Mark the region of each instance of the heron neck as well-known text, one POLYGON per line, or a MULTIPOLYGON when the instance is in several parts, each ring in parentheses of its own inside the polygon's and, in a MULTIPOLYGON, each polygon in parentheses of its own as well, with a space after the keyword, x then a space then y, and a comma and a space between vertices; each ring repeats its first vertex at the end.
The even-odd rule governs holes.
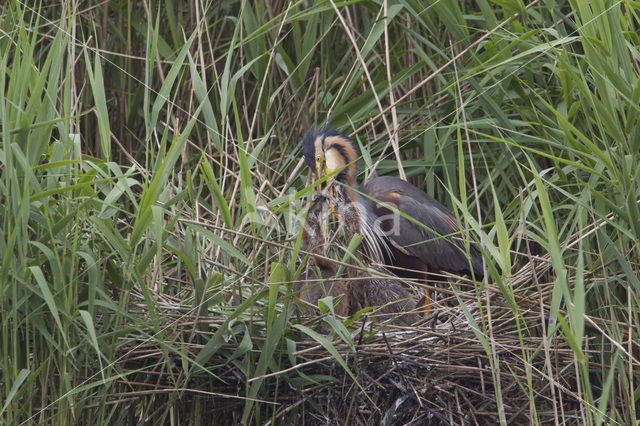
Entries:
POLYGON ((357 184, 354 177, 350 175, 347 175, 337 180, 342 184, 341 186, 344 190, 349 200, 347 201, 353 202, 357 201, 355 193, 352 189, 357 188, 357 184))

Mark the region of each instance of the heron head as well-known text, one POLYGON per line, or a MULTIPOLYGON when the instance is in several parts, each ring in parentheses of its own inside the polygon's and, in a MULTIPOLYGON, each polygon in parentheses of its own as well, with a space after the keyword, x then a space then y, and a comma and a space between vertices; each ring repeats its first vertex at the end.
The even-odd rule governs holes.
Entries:
POLYGON ((324 127, 321 129, 311 129, 305 134, 303 142, 303 151, 305 160, 318 179, 327 176, 327 187, 334 180, 351 186, 355 186, 355 180, 357 169, 356 163, 358 156, 358 152, 350 138, 334 130, 324 127))

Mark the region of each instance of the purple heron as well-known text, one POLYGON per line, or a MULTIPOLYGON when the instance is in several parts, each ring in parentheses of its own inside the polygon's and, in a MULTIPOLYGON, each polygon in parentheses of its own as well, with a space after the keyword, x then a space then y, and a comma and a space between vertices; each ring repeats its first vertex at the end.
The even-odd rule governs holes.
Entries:
MULTIPOLYGON (((440 281, 433 275, 443 271, 471 274, 478 280, 484 276, 481 252, 475 243, 465 244, 461 229, 455 216, 443 205, 412 184, 393 176, 382 176, 371 179, 358 186, 356 182, 358 150, 350 138, 334 130, 325 127, 319 130, 311 129, 303 137, 303 154, 306 162, 318 179, 326 178, 326 187, 322 193, 328 199, 332 209, 349 232, 362 234, 365 244, 365 250, 372 259, 379 261, 399 277, 433 281, 440 281)), ((431 304, 427 297, 426 305, 431 304)))

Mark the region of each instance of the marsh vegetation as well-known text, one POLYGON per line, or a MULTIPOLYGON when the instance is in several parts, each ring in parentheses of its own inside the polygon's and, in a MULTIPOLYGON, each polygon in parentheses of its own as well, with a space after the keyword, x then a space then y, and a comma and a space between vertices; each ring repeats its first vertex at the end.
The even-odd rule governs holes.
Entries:
MULTIPOLYGON (((0 417, 5 424, 229 423, 454 424, 529 423, 634 424, 640 397, 640 52, 638 2, 626 1, 363 1, 87 1, 5 1, 0 10, 0 417), (301 245, 299 226, 315 188, 302 158, 299 141, 307 128, 327 122, 353 138, 360 148, 359 179, 374 175, 403 176, 447 206, 481 246, 487 270, 483 282, 450 276, 450 285, 439 288, 433 316, 412 328, 372 321, 376 311, 365 309, 348 318, 337 317, 329 300, 314 310, 302 310, 292 284, 303 277, 309 256, 301 245)), ((331 257, 348 262, 351 240, 333 244, 331 257)))

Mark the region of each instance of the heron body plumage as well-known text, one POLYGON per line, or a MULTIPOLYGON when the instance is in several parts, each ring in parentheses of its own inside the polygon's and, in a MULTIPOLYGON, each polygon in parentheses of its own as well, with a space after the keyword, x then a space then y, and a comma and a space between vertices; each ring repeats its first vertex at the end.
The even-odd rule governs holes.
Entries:
POLYGON ((432 271, 445 271, 461 273, 473 273, 477 277, 482 277, 483 273, 481 253, 474 243, 469 243, 469 258, 456 218, 440 203, 416 187, 398 178, 390 176, 382 176, 367 181, 360 186, 359 191, 385 203, 412 218, 421 224, 415 223, 400 215, 394 213, 387 207, 368 198, 364 201, 378 218, 389 217, 395 218, 382 221, 381 226, 388 239, 392 241, 391 248, 392 253, 390 257, 385 257, 385 263, 391 265, 404 255, 414 257, 412 263, 422 262, 432 271), (391 219, 399 222, 392 225, 386 224, 391 219))
POLYGON ((398 325, 409 325, 416 322, 421 318, 416 309, 420 307, 414 302, 412 295, 399 281, 392 278, 382 276, 383 271, 372 269, 372 274, 362 271, 356 271, 352 268, 347 268, 347 278, 338 277, 335 264, 326 258, 326 244, 322 220, 322 208, 324 204, 324 196, 318 196, 313 200, 307 215, 302 231, 302 238, 304 244, 310 252, 319 273, 319 281, 314 279, 313 272, 309 267, 304 275, 306 279, 302 282, 297 282, 294 286, 294 290, 300 292, 300 298, 315 306, 320 298, 331 295, 337 300, 335 308, 336 314, 344 316, 352 315, 363 308, 375 306, 382 306, 376 311, 384 321, 388 320, 398 325))

